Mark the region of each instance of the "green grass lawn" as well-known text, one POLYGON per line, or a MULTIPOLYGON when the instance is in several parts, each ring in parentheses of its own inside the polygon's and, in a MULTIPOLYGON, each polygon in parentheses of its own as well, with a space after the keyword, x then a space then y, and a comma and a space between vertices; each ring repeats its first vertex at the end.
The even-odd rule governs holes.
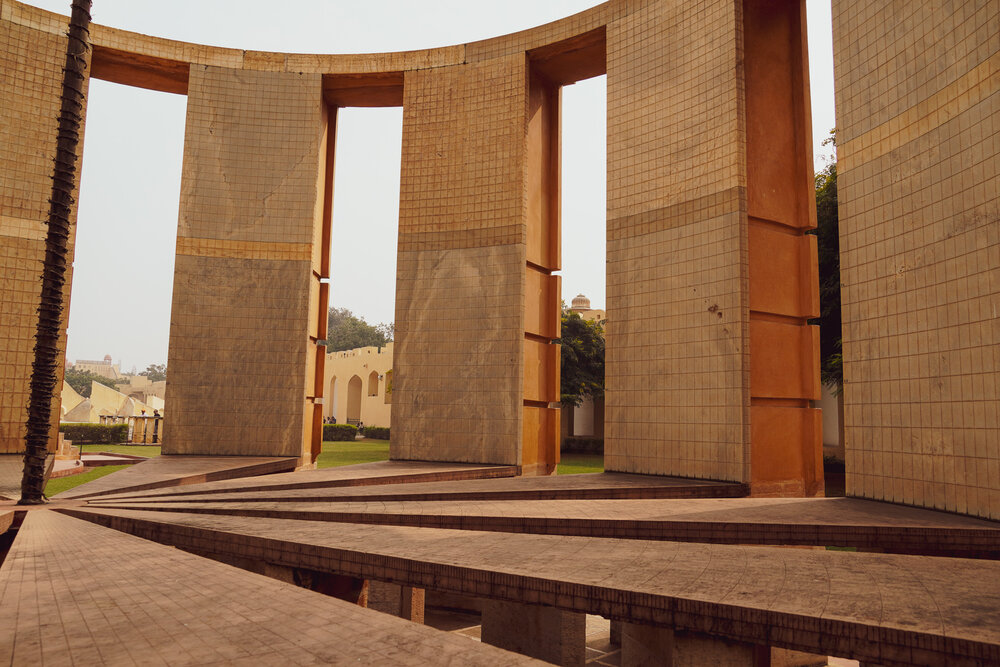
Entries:
POLYGON ((389 440, 369 439, 352 441, 325 441, 322 445, 322 451, 317 460, 317 467, 321 468, 342 466, 388 460, 389 456, 389 440))
POLYGON ((100 444, 88 444, 86 445, 81 445, 81 451, 89 453, 98 453, 103 452, 152 457, 159 456, 161 452, 160 446, 148 445, 122 445, 100 444))
POLYGON ((83 473, 60 478, 50 479, 45 488, 44 492, 47 497, 51 497, 57 494, 68 490, 87 482, 97 479, 106 475, 130 467, 127 465, 119 465, 117 466, 103 466, 95 468, 83 473))
POLYGON ((602 454, 594 454, 572 453, 561 453, 560 462, 557 466, 557 474, 561 475, 566 474, 595 473, 599 473, 604 471, 604 463, 602 454))

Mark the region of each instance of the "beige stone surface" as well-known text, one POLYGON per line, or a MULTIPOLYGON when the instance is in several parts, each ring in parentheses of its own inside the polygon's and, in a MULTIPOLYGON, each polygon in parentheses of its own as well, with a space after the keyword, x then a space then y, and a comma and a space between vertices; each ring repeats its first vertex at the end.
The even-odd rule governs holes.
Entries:
MULTIPOLYGON (((753 493, 812 494, 819 490, 803 471, 818 460, 819 441, 809 407, 815 370, 811 336, 798 331, 799 345, 751 346, 750 259, 771 253, 768 241, 751 253, 747 215, 773 214, 784 200, 810 194, 788 130, 763 159, 748 149, 772 88, 748 89, 752 71, 777 72, 778 86, 782 125, 807 128, 808 106, 795 96, 805 85, 799 56, 749 46, 761 16, 778 16, 778 29, 801 19, 793 3, 776 13, 748 3, 615 0, 543 26, 465 45, 394 54, 300 55, 226 49, 176 42, 95 26, 94 75, 123 83, 189 94, 171 338, 171 417, 164 440, 168 452, 301 456, 308 465, 329 380, 313 342, 321 337, 328 260, 324 252, 332 158, 325 137, 341 104, 404 104, 394 359, 393 458, 521 465, 526 474, 551 472, 558 457, 558 349, 549 342, 558 337, 559 202, 559 85, 608 71, 608 272, 609 294, 607 466, 614 470, 748 482, 753 493), (750 398, 798 411, 778 433, 767 427, 785 417, 750 398), (754 213, 754 196, 763 192, 764 208, 754 213)), ((814 287, 809 243, 799 241, 786 255, 795 258, 788 287, 778 290, 782 308, 814 287)), ((3 13, 9 25, 55 36, 59 18, 10 1, 3 13)), ((801 233, 811 221, 799 213, 772 221, 801 233)), ((802 329, 809 312, 782 312, 802 329)))
POLYGON ((318 564, 326 571, 502 600, 710 634, 718 638, 897 665, 962 663, 976 658, 986 663, 1000 659, 1000 629, 992 622, 1000 601, 1000 564, 996 561, 782 548, 603 539, 404 527, 338 525, 335 531, 323 522, 115 510, 65 509, 66 513, 168 544, 239 554, 288 566, 318 564))
POLYGON ((371 346, 327 353, 324 365, 324 401, 323 414, 324 418, 334 417, 340 425, 358 417, 367 426, 391 427, 391 402, 394 391, 392 367, 394 343, 390 342, 381 348, 371 346))
POLYGON ((739 55, 736 4, 712 0, 698 2, 652 3, 608 25, 608 321, 605 465, 607 470, 749 481, 749 400, 743 242, 746 206, 741 170, 740 81, 733 66, 739 55))
POLYGON ((0 661, 13 665, 62 665, 68 660, 91 665, 156 664, 186 665, 317 664, 423 665, 542 665, 534 660, 358 606, 288 584, 45 510, 30 514, 0 572, 0 661), (80 562, 115 562, 115 567, 79 567, 80 562))
POLYGON ((843 323, 845 452, 848 494, 1000 519, 1000 280, 1000 143, 1000 16, 994 3, 910 3, 894 6, 839 0, 834 3, 843 323))
MULTIPOLYGON (((55 153, 63 69, 66 49, 65 23, 60 34, 37 30, 33 23, 22 24, 10 21, 19 4, 5 3, 0 18, 0 122, 0 274, 2 281, 0 292, 0 453, 16 453, 24 450, 30 377, 41 285, 42 261, 44 257, 53 160, 55 153)), ((56 431, 60 410, 59 396, 52 396, 51 451, 56 447, 56 431)), ((64 312, 57 376, 61 381, 65 347, 65 327, 68 317, 68 306, 64 312)), ((72 262, 75 227, 71 227, 68 261, 72 262)), ((70 265, 64 294, 68 303, 72 273, 70 265)), ((70 217, 75 221, 75 205, 70 217)))
POLYGON ((407 73, 405 86, 397 280, 391 458, 514 464, 521 463, 525 233, 525 201, 526 63, 523 53, 468 65, 407 73))
POLYGON ((319 285, 312 271, 323 201, 322 180, 326 128, 319 75, 253 72, 192 65, 190 82, 168 366, 167 399, 172 412, 163 437, 165 454, 240 454, 266 456, 301 456, 309 450, 304 436, 311 421, 309 357, 316 349, 309 337, 317 317, 311 306, 319 285))

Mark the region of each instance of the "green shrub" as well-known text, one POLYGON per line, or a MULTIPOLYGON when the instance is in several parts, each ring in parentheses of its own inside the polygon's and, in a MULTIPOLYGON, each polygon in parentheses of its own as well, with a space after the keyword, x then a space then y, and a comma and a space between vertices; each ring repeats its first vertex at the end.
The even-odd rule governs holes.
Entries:
POLYGON ((357 427, 349 424, 325 424, 323 427, 323 441, 352 441, 356 438, 357 432, 357 427))
POLYGON ((74 423, 61 423, 58 430, 64 434, 65 439, 72 441, 75 445, 84 444, 116 444, 125 442, 128 437, 128 423, 112 424, 74 423))
POLYGON ((582 437, 568 437, 563 440, 561 448, 561 452, 568 452, 590 454, 603 454, 604 450, 604 442, 603 438, 582 437))
POLYGON ((390 439, 390 427, 370 426, 366 426, 361 429, 362 435, 367 438, 386 440, 390 439))

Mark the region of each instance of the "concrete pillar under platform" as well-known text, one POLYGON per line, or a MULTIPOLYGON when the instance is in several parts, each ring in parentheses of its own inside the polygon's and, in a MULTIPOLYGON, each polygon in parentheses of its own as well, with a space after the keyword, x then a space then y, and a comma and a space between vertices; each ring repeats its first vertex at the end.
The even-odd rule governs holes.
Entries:
POLYGON ((622 623, 621 667, 703 667, 709 665, 725 665, 729 667, 770 667, 770 650, 766 647, 726 640, 696 633, 676 632, 668 628, 622 623))
POLYGON ((370 580, 368 591, 368 608, 404 618, 422 624, 424 619, 425 593, 423 589, 386 582, 370 580))
POLYGON ((484 600, 483 605, 481 638, 483 642, 508 650, 566 667, 584 665, 586 646, 586 618, 584 614, 564 611, 555 608, 491 600, 484 600))
POLYGON ((621 647, 622 641, 622 623, 623 622, 611 619, 610 622, 610 632, 609 643, 613 646, 621 647))

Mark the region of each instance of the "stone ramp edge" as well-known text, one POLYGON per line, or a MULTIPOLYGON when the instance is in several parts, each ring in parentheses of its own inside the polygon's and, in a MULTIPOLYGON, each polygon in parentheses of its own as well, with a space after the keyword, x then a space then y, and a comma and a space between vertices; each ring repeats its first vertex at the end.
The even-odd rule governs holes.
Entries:
POLYGON ((272 460, 260 461, 261 457, 213 457, 219 462, 225 459, 234 459, 232 467, 210 469, 202 472, 191 472, 181 471, 172 476, 168 473, 162 473, 160 478, 145 483, 134 479, 141 478, 138 471, 147 472, 141 466, 162 464, 161 457, 155 457, 83 484, 58 495, 58 499, 78 500, 117 494, 123 491, 138 491, 187 485, 206 482, 265 475, 293 470, 298 459, 283 457, 266 457, 272 460), (116 482, 120 482, 126 485, 112 488, 101 488, 116 482), (251 459, 253 463, 237 463, 238 459, 251 459))
MULTIPOLYGON (((548 489, 544 488, 519 490, 507 489, 468 491, 443 490, 433 491, 404 489, 397 492, 357 493, 346 492, 325 494, 317 490, 314 495, 288 495, 287 492, 311 490, 311 486, 291 489, 269 489, 257 491, 230 490, 226 492, 184 493, 141 496, 119 496, 94 499, 98 503, 126 502, 133 503, 163 503, 186 502, 214 503, 219 502, 310 502, 395 501, 536 500, 604 500, 702 498, 746 498, 748 490, 745 484, 693 484, 689 485, 675 484, 661 487, 609 487, 548 489)), ((345 488, 368 490, 377 485, 355 486, 345 488)), ((419 480, 407 480, 417 484, 419 480)))
MULTIPOLYGON (((176 496, 204 494, 220 494, 247 491, 271 491, 320 488, 352 487, 444 481, 456 481, 470 479, 485 479, 515 477, 520 474, 519 466, 477 466, 467 470, 458 470, 380 475, 342 479, 290 481, 286 483, 253 485, 249 484, 239 488, 218 487, 214 488, 165 492, 158 494, 136 494, 131 490, 110 494, 114 499, 155 498, 161 495, 176 496)), ((353 468, 356 466, 342 466, 335 468, 319 469, 332 471, 353 468)), ((370 464, 357 464, 363 467, 370 464)), ((300 473, 287 473, 294 475, 300 473)))
POLYGON ((291 509, 294 502, 275 503, 276 508, 238 507, 221 507, 219 502, 200 506, 196 503, 106 503, 88 506, 97 510, 129 510, 307 521, 523 534, 573 536, 618 539, 689 542, 732 545, 841 547, 882 550, 888 553, 971 558, 994 560, 1000 559, 1000 530, 993 529, 810 523, 660 520, 591 518, 558 516, 548 517, 530 517, 500 514, 484 515, 420 512, 379 512, 338 509, 335 502, 328 508, 291 509))

